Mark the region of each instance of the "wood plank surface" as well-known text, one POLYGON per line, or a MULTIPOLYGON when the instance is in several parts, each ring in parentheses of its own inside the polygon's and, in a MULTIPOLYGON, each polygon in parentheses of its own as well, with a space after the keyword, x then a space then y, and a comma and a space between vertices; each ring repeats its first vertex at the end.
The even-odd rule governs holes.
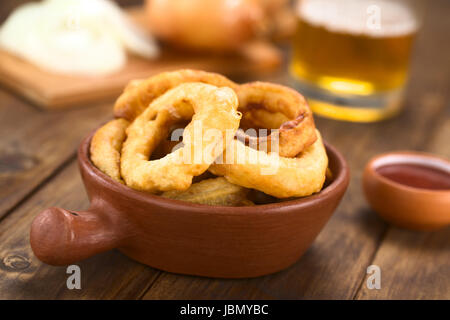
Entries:
POLYGON ((42 111, 13 96, 4 90, 0 90, 0 117, 1 121, 0 132, 0 147, 1 151, 0 156, 0 218, 9 211, 41 183, 51 175, 65 162, 74 157, 78 145, 82 138, 101 123, 112 117, 112 103, 106 103, 102 105, 75 109, 62 113, 56 112, 50 113, 42 111))
MULTIPOLYGON (((302 260, 293 267, 275 275, 258 279, 244 280, 214 280, 174 275, 164 273, 147 294, 145 298, 266 298, 270 297, 277 298, 351 298, 356 290, 383 231, 384 225, 377 217, 370 213, 363 215, 353 208, 364 206, 364 201, 360 193, 358 177, 353 175, 350 190, 337 213, 302 260), (168 291, 160 291, 163 286, 168 291)), ((40 190, 1 224, 0 257, 4 264, 11 260, 11 248, 21 248, 26 251, 18 255, 27 259, 35 259, 29 249, 26 235, 33 216, 47 206, 58 205, 72 209, 83 209, 88 204, 79 202, 74 195, 83 192, 75 166, 72 165, 61 173, 43 189, 40 190), (26 219, 19 213, 23 210, 27 213, 26 219), (78 187, 73 187, 72 182, 78 180, 78 187), (14 228, 9 227, 16 224, 22 229, 14 228)), ((318 127, 322 128, 325 138, 336 144, 347 157, 352 166, 362 167, 370 155, 360 156, 371 144, 374 136, 380 134, 379 139, 387 139, 398 130, 404 133, 391 140, 390 147, 408 139, 412 146, 422 141, 420 131, 427 127, 439 113, 436 109, 428 108, 428 113, 424 115, 416 126, 416 131, 411 132, 406 129, 416 113, 414 109, 404 113, 402 117, 388 123, 368 125, 350 124, 318 119, 318 127), (356 144, 349 144, 349 139, 353 140, 353 133, 360 138, 356 144), (350 136, 343 126, 349 127, 350 136)), ((33 277, 24 279, 24 286, 30 285, 49 273, 56 277, 54 281, 59 287, 58 297, 74 297, 71 292, 66 292, 61 281, 66 277, 60 273, 62 269, 42 265, 39 261, 33 261, 38 267, 33 277), (57 272, 58 277, 52 272, 57 272)), ((94 298, 104 286, 102 277, 88 277, 91 279, 80 297, 94 298)), ((137 264, 127 267, 126 273, 139 273, 147 268, 137 264)), ((5 291, 15 293, 11 297, 24 297, 20 290, 14 291, 18 283, 12 282, 12 288, 5 287, 5 291)), ((44 291, 31 293, 27 292, 32 296, 46 298, 55 297, 44 291)), ((386 145, 381 143, 373 153, 385 151, 386 145)), ((89 260, 102 261, 104 254, 86 261, 89 270, 89 260)), ((133 288, 127 285, 123 288, 129 292, 135 292, 133 288)), ((108 263, 105 273, 112 272, 108 263)), ((32 265, 21 271, 26 272, 32 265)), ((118 254, 121 259, 127 259, 118 254)), ((148 277, 149 282, 154 278, 148 277)))
MULTIPOLYGON (((444 18, 450 7, 448 2, 439 1, 435 6, 429 7, 426 23, 417 42, 405 107, 405 111, 397 118, 384 122, 372 124, 355 124, 338 122, 317 118, 317 125, 326 139, 336 146, 344 154, 350 165, 352 177, 348 191, 336 213, 305 255, 299 262, 290 268, 277 274, 258 279, 244 280, 216 280, 192 277, 185 277, 164 273, 159 277, 144 297, 148 299, 179 299, 187 296, 195 299, 212 298, 237 298, 318 299, 337 298, 342 299, 363 298, 360 288, 365 292, 365 279, 367 266, 378 262, 373 260, 379 249, 384 249, 385 241, 393 241, 391 237, 398 239, 400 247, 406 233, 422 245, 421 249, 423 266, 436 266, 434 270, 441 271, 447 267, 449 262, 448 252, 449 230, 443 231, 432 240, 421 242, 422 235, 400 230, 398 235, 382 221, 368 208, 361 190, 361 174, 365 164, 374 155, 387 151, 409 149, 426 151, 430 137, 437 135, 438 149, 430 150, 443 155, 450 153, 448 127, 437 125, 445 119, 449 119, 447 97, 446 93, 450 84, 449 69, 441 66, 450 66, 447 53, 449 49, 446 32, 450 27, 450 21, 444 18), (428 50, 436 42, 442 43, 443 50, 428 50), (447 134, 445 139, 435 131, 447 134), (433 250, 440 245, 442 250, 433 250)), ((414 272, 420 271, 410 267, 409 287, 400 280, 396 284, 397 295, 382 295, 383 298, 394 297, 424 298, 428 294, 429 298, 446 297, 450 289, 449 283, 441 280, 444 275, 433 278, 433 274, 423 273, 419 281, 414 281, 414 272), (434 291, 432 284, 426 292, 419 283, 426 285, 426 281, 442 284, 434 291)), ((398 260, 398 252, 391 252, 391 264, 398 260)), ((391 275, 397 276, 402 270, 400 263, 391 275)), ((388 277, 384 282, 385 286, 394 286, 388 277)), ((409 256, 407 252, 401 257, 407 261, 409 256)))
POLYGON ((158 278, 144 297, 146 299, 181 299, 187 297, 196 299, 352 299, 357 293, 366 272, 366 268, 370 265, 387 227, 385 223, 368 208, 361 190, 361 168, 375 154, 401 148, 414 149, 420 148, 422 141, 421 132, 434 122, 438 114, 437 110, 430 109, 422 114, 420 121, 415 121, 414 131, 409 129, 409 122, 414 121, 415 113, 421 106, 417 104, 409 106, 410 110, 404 113, 401 117, 383 124, 364 125, 333 122, 321 119, 317 121, 318 128, 322 130, 324 137, 338 148, 346 157, 350 164, 352 176, 349 188, 343 201, 331 219, 307 252, 296 264, 287 269, 276 274, 255 279, 237 280, 222 280, 183 276, 165 273, 158 278), (390 141, 389 145, 382 143, 376 143, 377 139, 390 141))
MULTIPOLYGON (((416 232, 390 227, 372 263, 381 268, 381 290, 370 290, 364 285, 356 297, 359 299, 450 299, 450 228, 434 232, 416 232)), ((425 106, 430 108, 430 104, 442 104, 445 108, 440 117, 431 139, 424 150, 450 159, 450 148, 449 144, 450 132, 450 103, 442 96, 433 96, 425 106)))
MULTIPOLYGON (((404 111, 399 117, 381 123, 367 124, 346 123, 316 118, 316 123, 325 138, 341 151, 349 163, 352 176, 349 188, 339 208, 302 259, 288 269, 275 274, 253 279, 229 280, 194 277, 166 273, 134 262, 115 250, 95 256, 79 263, 82 274, 82 290, 68 290, 66 286, 66 268, 44 265, 34 257, 29 245, 29 227, 34 216, 47 207, 56 206, 76 210, 87 209, 88 203, 74 157, 78 143, 84 135, 111 116, 111 102, 62 112, 45 113, 0 88, 0 187, 0 299, 254 299, 450 299, 450 228, 434 233, 414 232, 391 227, 383 221, 368 207, 361 190, 361 171, 371 157, 382 152, 403 149, 427 151, 450 157, 450 108, 448 92, 450 85, 450 63, 448 56, 450 49, 446 30, 450 30, 450 22, 447 18, 450 8, 450 1, 436 0, 428 9, 427 19, 417 42, 404 111), (368 290, 365 285, 367 265, 380 265, 382 272, 382 290, 368 290)), ((264 79, 286 84, 292 84, 285 68, 280 73, 264 79)), ((0 17, 4 15, 0 7, 0 17)))
MULTIPOLYGON (((390 226, 372 263, 380 267, 382 274, 382 284, 380 290, 369 290, 364 284, 357 295, 357 299, 450 299, 450 228, 435 232, 417 232, 404 230, 390 226)), ((412 78, 416 84, 411 90, 419 90, 424 92, 418 100, 422 111, 418 110, 417 117, 421 117, 423 112, 427 110, 433 110, 439 116, 428 128, 422 132, 423 141, 417 150, 434 153, 450 160, 450 93, 448 89, 450 85, 450 60, 447 55, 450 50, 450 43, 446 40, 447 36, 442 30, 450 30, 450 20, 446 18, 450 9, 450 3, 441 1, 431 8, 430 6, 424 30, 420 39, 423 43, 429 38, 429 46, 422 45, 414 65, 416 70, 412 78), (432 43, 440 43, 440 50, 427 50, 432 43)))
POLYGON ((88 202, 75 160, 51 182, 47 184, 37 192, 13 214, 5 218, 0 225, 0 299, 124 299, 139 298, 151 284, 159 271, 135 262, 114 250, 91 258, 77 264, 81 270, 81 282, 82 290, 68 290, 66 284, 67 276, 65 267, 54 267, 43 264, 33 255, 29 243, 29 230, 32 220, 39 212, 48 207, 55 206, 77 210, 88 208, 88 202))

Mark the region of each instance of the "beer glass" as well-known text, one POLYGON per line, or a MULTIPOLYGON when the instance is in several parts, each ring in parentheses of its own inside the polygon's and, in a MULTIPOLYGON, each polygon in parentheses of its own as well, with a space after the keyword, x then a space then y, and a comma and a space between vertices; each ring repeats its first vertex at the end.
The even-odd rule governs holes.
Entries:
POLYGON ((299 0, 296 5, 296 12, 298 16, 298 24, 296 34, 294 38, 292 58, 290 66, 291 73, 295 79, 295 86, 307 97, 314 112, 320 115, 342 120, 365 122, 377 121, 394 115, 401 109, 403 93, 408 73, 409 60, 414 39, 419 27, 419 15, 421 11, 421 1, 417 0, 299 0))

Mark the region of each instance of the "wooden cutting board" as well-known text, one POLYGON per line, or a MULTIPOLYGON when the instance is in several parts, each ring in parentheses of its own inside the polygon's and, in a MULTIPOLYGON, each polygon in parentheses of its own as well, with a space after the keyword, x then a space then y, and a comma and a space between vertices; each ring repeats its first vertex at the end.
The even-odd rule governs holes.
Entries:
MULTIPOLYGON (((82 105, 101 100, 112 99, 119 95, 130 80, 144 78, 165 71, 183 68, 190 68, 218 72, 230 76, 239 76, 270 71, 276 69, 281 63, 281 52, 270 43, 262 42, 255 42, 243 48, 242 52, 231 55, 218 55, 208 54, 196 55, 164 47, 159 58, 155 60, 148 60, 134 56, 129 56, 126 66, 120 71, 112 75, 97 77, 82 77, 66 76, 47 72, 27 62, 0 50, 0 82, 40 107, 47 109, 60 109, 77 105, 82 105)), ((141 25, 145 23, 145 15, 142 7, 126 9, 131 18, 141 25)))

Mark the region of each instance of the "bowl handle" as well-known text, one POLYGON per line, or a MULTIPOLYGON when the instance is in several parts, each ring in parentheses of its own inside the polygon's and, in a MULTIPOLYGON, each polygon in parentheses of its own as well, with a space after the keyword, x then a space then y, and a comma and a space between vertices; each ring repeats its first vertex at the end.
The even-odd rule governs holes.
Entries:
POLYGON ((68 265, 87 258, 96 254, 102 252, 118 247, 120 243, 124 238, 117 230, 116 226, 121 225, 127 225, 111 220, 111 215, 105 215, 93 208, 83 211, 77 212, 54 207, 45 210, 35 217, 31 227, 30 236, 30 243, 33 251, 37 258, 43 262, 52 265, 68 265))

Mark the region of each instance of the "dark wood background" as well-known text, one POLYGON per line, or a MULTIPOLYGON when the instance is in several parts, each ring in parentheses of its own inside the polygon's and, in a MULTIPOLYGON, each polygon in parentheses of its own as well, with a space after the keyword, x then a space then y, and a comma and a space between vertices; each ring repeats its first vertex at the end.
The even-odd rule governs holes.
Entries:
MULTIPOLYGON (((120 298, 141 299, 244 299, 248 298, 277 299, 450 299, 450 229, 429 233, 408 231, 389 226, 369 209, 361 191, 361 172, 366 162, 373 156, 382 152, 403 149, 426 151, 450 158, 450 107, 448 102, 450 81, 450 44, 448 36, 450 28, 450 0, 435 0, 429 2, 424 25, 416 44, 404 113, 394 119, 374 124, 358 124, 333 121, 316 117, 317 125, 326 139, 333 144, 344 154, 350 165, 352 176, 350 186, 339 208, 303 258, 290 268, 276 274, 254 279, 234 280, 221 280, 177 275, 164 272, 136 263, 116 251, 101 254, 80 263, 82 274, 82 290, 70 290, 66 288, 66 268, 46 266, 35 258, 30 248, 28 234, 31 221, 44 208, 55 206, 76 210, 88 208, 88 202, 76 165, 75 150, 82 137, 111 116, 112 101, 61 112, 44 112, 0 86, 0 299, 116 299, 120 298), (382 271, 382 289, 369 291, 366 286, 366 268, 373 264, 380 266, 382 271)), ((16 6, 26 1, 2 0, 0 6, 0 22, 16 6)), ((288 73, 284 70, 268 76, 266 80, 289 84, 288 73)), ((119 1, 123 3, 139 3, 139 1, 119 1)))

